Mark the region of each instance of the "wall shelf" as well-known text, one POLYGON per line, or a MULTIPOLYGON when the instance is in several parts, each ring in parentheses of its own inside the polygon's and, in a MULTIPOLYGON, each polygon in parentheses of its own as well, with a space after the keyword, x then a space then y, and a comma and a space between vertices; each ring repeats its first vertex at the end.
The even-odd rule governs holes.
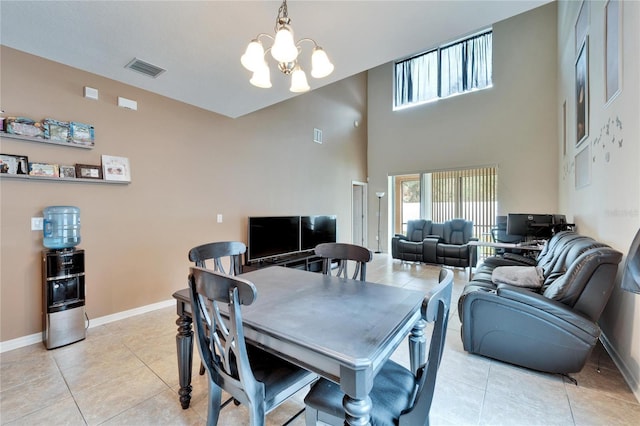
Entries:
POLYGON ((0 131, 0 137, 5 138, 18 140, 23 141, 39 143, 50 144, 67 147, 85 149, 93 149, 92 145, 90 146, 77 144, 66 142, 27 136, 13 134, 2 131, 0 131))
POLYGON ((100 179, 72 178, 49 177, 43 176, 15 175, 17 174, 0 174, 0 178, 4 179, 4 178, 20 180, 34 180, 55 182, 62 183, 80 183, 103 184, 123 185, 127 185, 131 183, 130 181, 115 181, 100 179))

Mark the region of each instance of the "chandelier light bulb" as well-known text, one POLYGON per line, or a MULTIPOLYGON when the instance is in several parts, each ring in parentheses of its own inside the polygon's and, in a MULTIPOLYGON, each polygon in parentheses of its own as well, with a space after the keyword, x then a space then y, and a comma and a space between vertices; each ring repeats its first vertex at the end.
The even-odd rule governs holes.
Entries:
POLYGON ((308 84, 305 72, 298 66, 296 67, 291 75, 291 84, 290 91, 296 93, 301 93, 310 90, 310 86, 308 84))
POLYGON ((244 54, 241 58, 241 63, 246 69, 250 71, 254 71, 259 68, 264 61, 264 49, 261 42, 258 40, 254 39, 248 45, 244 54))
POLYGON ((271 51, 273 58, 278 62, 294 62, 298 55, 298 50, 294 42, 293 30, 287 25, 281 25, 278 29, 271 51))
POLYGON ((250 78, 250 83, 255 86, 261 88, 271 88, 272 86, 270 79, 270 70, 266 62, 263 60, 261 65, 255 70, 251 79, 250 78))
POLYGON ((327 76, 331 74, 334 69, 334 65, 330 61, 325 51, 320 47, 316 47, 313 52, 311 60, 312 60, 312 68, 311 73, 312 77, 317 78, 322 78, 327 76))

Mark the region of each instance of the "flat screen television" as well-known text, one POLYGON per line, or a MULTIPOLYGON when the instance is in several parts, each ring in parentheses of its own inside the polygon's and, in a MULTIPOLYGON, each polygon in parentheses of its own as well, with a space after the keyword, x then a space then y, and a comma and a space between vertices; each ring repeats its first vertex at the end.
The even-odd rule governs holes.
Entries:
POLYGON ((252 262, 280 256, 294 253, 300 251, 300 216, 272 216, 270 217, 249 217, 248 226, 247 262, 252 262))
POLYGON ((548 214, 529 214, 509 213, 507 219, 507 234, 514 235, 522 235, 527 237, 544 238, 550 238, 553 232, 554 219, 554 215, 548 214))
POLYGON ((329 242, 336 242, 337 234, 337 217, 334 215, 318 215, 314 216, 301 216, 301 250, 305 251, 314 249, 316 245, 329 242))

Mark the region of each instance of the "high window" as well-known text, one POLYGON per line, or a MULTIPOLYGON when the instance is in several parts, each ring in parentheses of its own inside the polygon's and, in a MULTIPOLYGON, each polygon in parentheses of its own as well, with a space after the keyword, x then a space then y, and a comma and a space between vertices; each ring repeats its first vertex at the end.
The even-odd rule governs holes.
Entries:
POLYGON ((492 31, 487 31, 459 41, 443 46, 395 63, 394 94, 394 109, 399 109, 466 92, 491 87, 492 83, 492 31))

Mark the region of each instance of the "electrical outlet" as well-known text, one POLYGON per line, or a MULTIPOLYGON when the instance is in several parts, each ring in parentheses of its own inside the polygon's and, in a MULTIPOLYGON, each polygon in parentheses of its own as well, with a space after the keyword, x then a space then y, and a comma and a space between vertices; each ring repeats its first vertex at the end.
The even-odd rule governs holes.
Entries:
POLYGON ((31 230, 34 231, 39 231, 43 230, 43 217, 32 217, 31 220, 31 230))

